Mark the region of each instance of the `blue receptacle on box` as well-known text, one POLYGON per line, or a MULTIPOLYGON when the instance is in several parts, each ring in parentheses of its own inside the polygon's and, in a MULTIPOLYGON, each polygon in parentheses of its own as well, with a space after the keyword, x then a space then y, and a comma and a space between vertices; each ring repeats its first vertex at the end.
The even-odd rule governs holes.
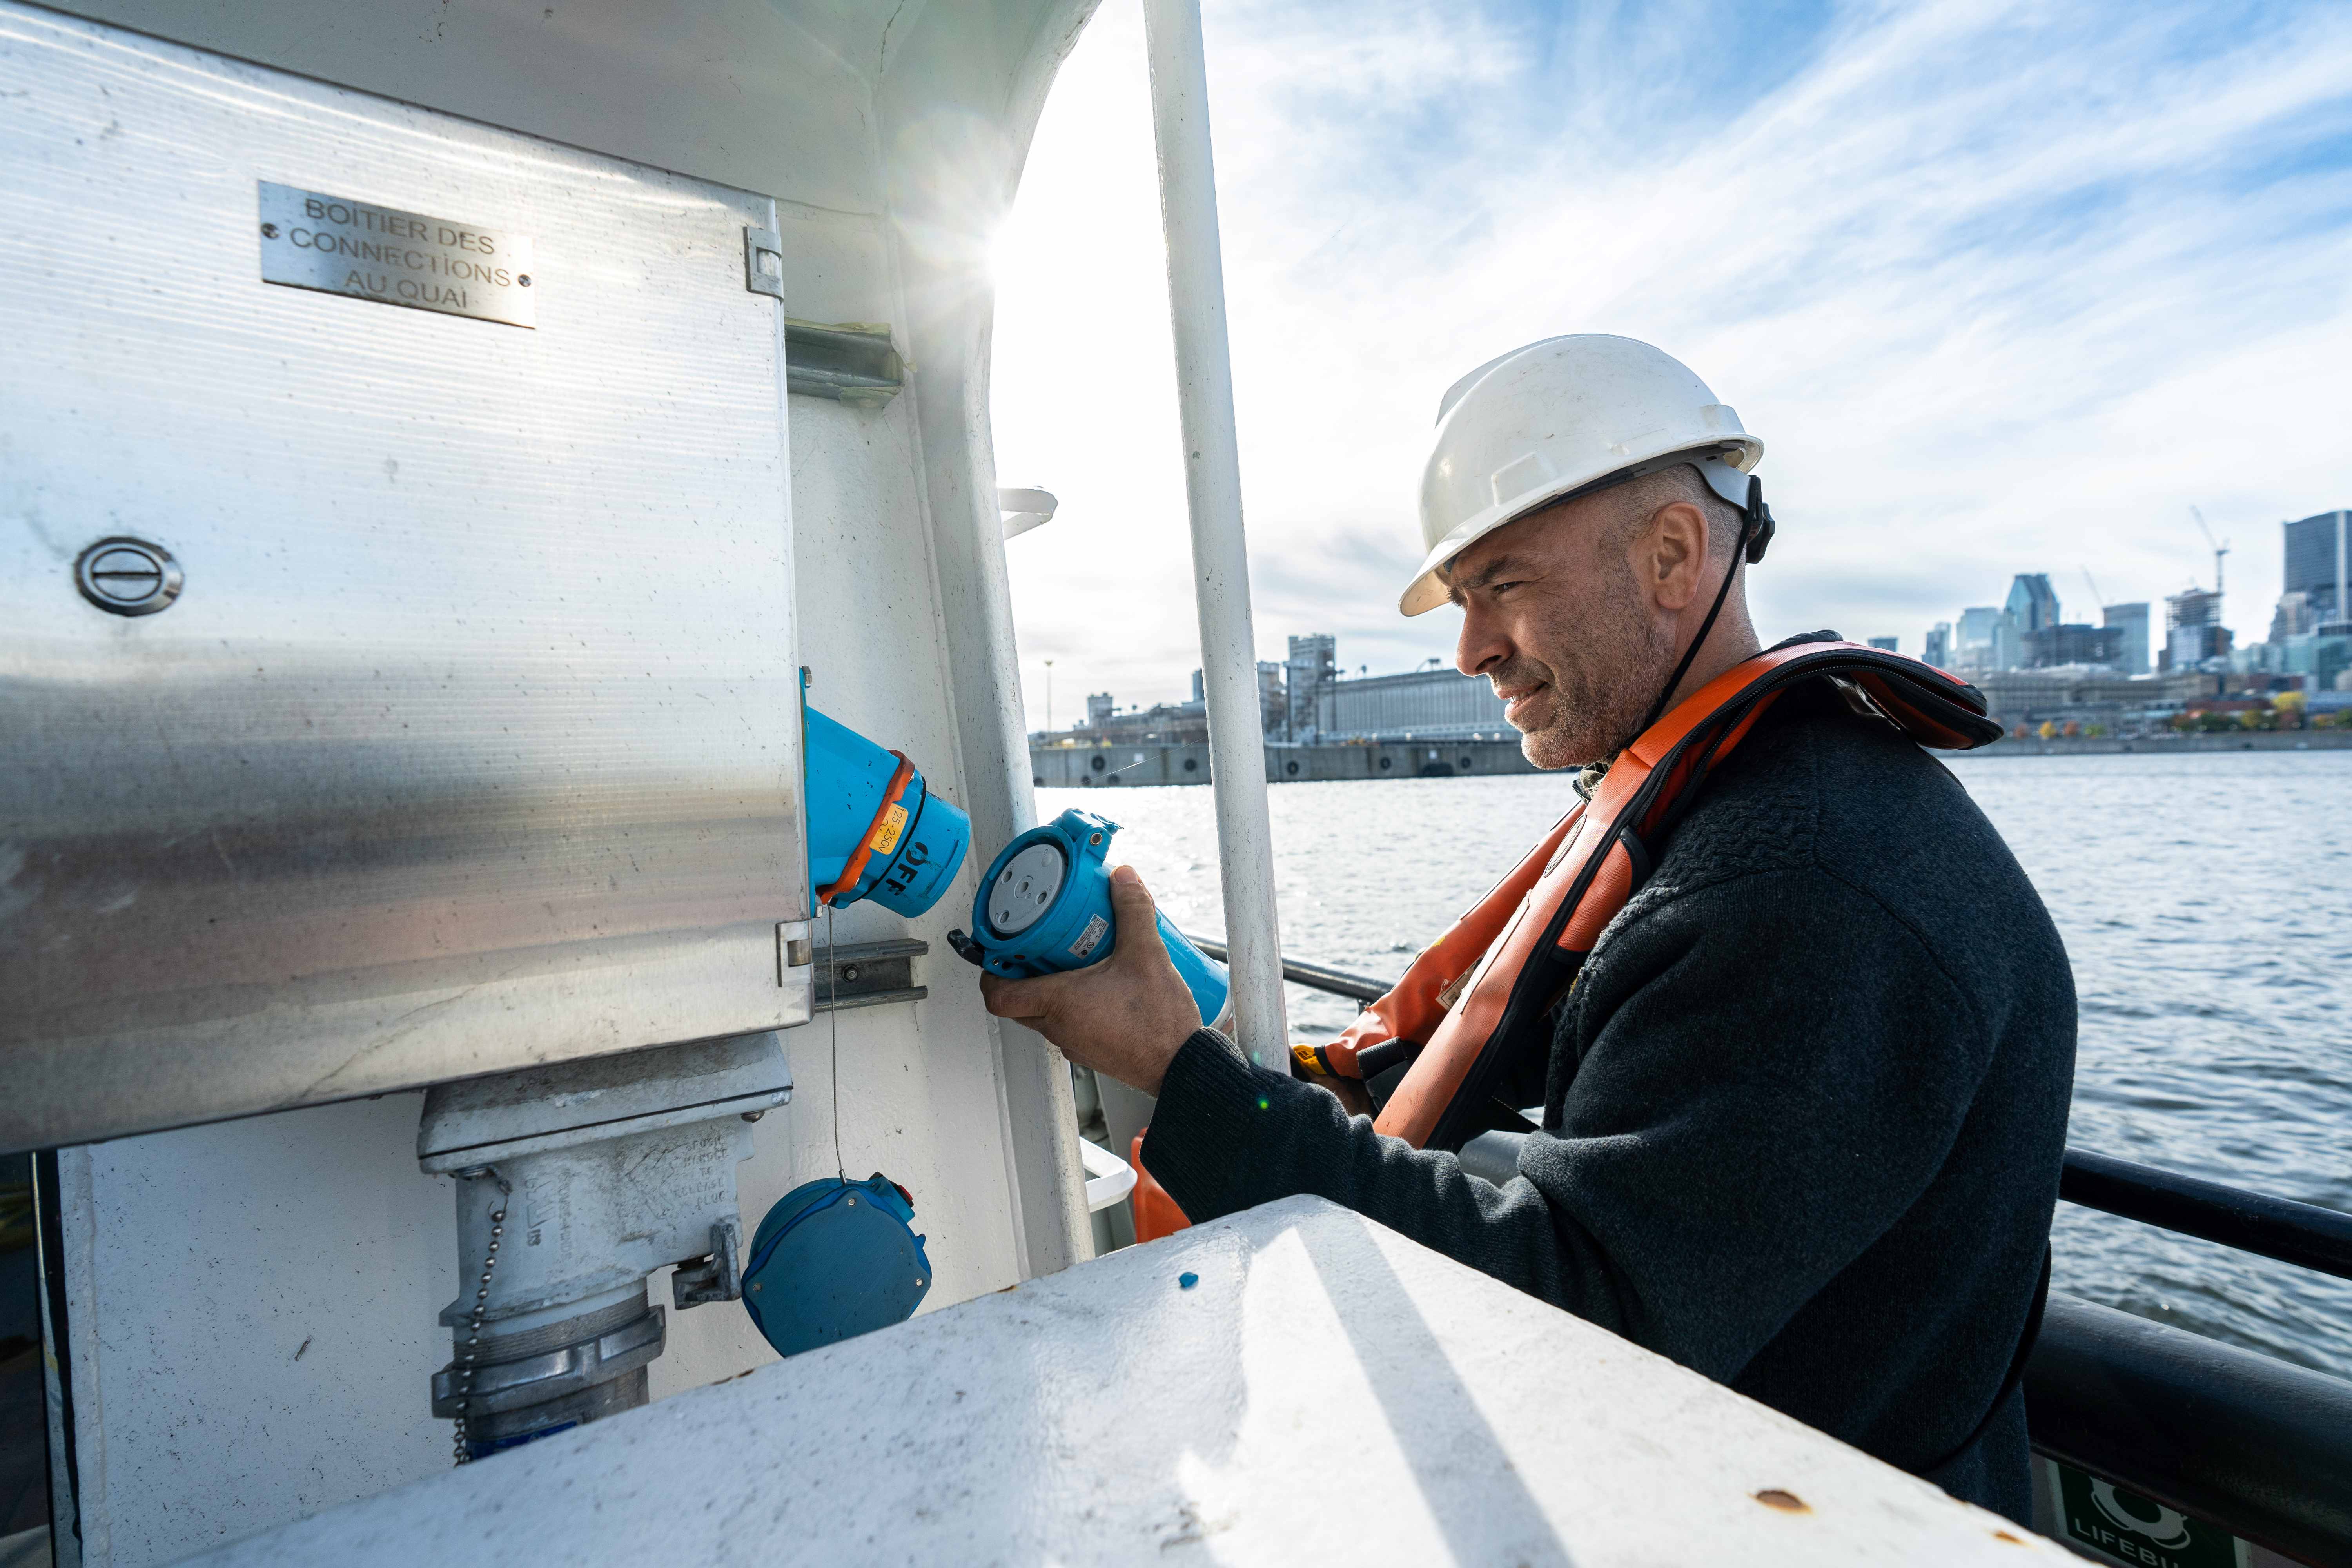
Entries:
POLYGON ((966 813, 929 789, 921 774, 902 754, 884 748, 812 708, 804 708, 804 770, 813 904, 836 907, 868 899, 908 919, 925 912, 945 893, 968 848, 971 828, 966 813))

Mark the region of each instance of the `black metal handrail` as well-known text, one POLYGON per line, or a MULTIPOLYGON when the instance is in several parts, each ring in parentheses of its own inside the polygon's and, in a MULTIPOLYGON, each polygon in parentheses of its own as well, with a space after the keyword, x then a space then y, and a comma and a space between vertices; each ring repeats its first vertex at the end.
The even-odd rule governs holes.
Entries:
POLYGON ((2305 1563, 2336 1564, 2352 1562, 2352 1383, 2053 1291, 2023 1382, 2029 1431, 2034 1449, 2305 1563))
MULTIPOLYGON (((2065 1201, 2340 1278, 2352 1279, 2352 1213, 2261 1194, 2071 1147, 2064 1155, 2060 1194, 2065 1201)), ((1285 957, 1282 967, 1286 980, 1316 990, 1370 1004, 1391 989, 1391 984, 1285 957)), ((1228 950, 1220 942, 1192 935, 1190 940, 1214 960, 1228 961, 1228 950)))
MULTIPOLYGON (((1373 1002, 1391 989, 1393 982, 1384 982, 1284 957, 1283 967, 1286 979, 1317 990, 1366 1003, 1373 1002)), ((1230 963, 1229 951, 1223 943, 1190 933, 1186 938, 1208 956, 1221 963, 1230 963)))
POLYGON ((2062 1173, 2061 1196, 2069 1202, 2345 1279, 2352 1279, 2352 1215, 2334 1209, 2260 1194, 2070 1147, 2062 1173))

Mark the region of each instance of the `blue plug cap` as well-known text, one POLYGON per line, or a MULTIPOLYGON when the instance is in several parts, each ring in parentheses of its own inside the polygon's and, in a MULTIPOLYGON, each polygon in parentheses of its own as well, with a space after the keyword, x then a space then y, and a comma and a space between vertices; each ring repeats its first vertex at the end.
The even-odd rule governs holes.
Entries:
POLYGON ((772 1206, 754 1234, 742 1279, 742 1303, 759 1330, 779 1354, 787 1357, 899 1322, 911 1316, 927 1294, 932 1277, 922 1237, 912 1232, 913 1206, 903 1191, 879 1173, 855 1184, 829 1176, 801 1184, 772 1206))

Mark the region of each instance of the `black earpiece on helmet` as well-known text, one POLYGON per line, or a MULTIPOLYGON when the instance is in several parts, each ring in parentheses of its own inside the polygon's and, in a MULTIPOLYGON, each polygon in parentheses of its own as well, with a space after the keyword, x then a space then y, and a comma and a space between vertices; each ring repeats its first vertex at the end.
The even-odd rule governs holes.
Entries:
POLYGON ((1763 499, 1760 479, 1751 475, 1748 479, 1743 531, 1747 539, 1744 560, 1750 564, 1760 563, 1775 531, 1775 523, 1769 509, 1763 499))

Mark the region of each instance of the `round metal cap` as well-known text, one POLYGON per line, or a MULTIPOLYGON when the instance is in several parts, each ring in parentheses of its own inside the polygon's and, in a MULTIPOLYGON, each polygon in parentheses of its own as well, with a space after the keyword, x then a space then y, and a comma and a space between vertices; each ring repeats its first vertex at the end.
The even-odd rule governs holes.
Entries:
POLYGON ((152 542, 130 537, 110 537, 89 545, 75 562, 76 584, 88 602, 111 614, 131 616, 152 615, 169 607, 178 597, 184 583, 182 569, 168 551, 152 542))

